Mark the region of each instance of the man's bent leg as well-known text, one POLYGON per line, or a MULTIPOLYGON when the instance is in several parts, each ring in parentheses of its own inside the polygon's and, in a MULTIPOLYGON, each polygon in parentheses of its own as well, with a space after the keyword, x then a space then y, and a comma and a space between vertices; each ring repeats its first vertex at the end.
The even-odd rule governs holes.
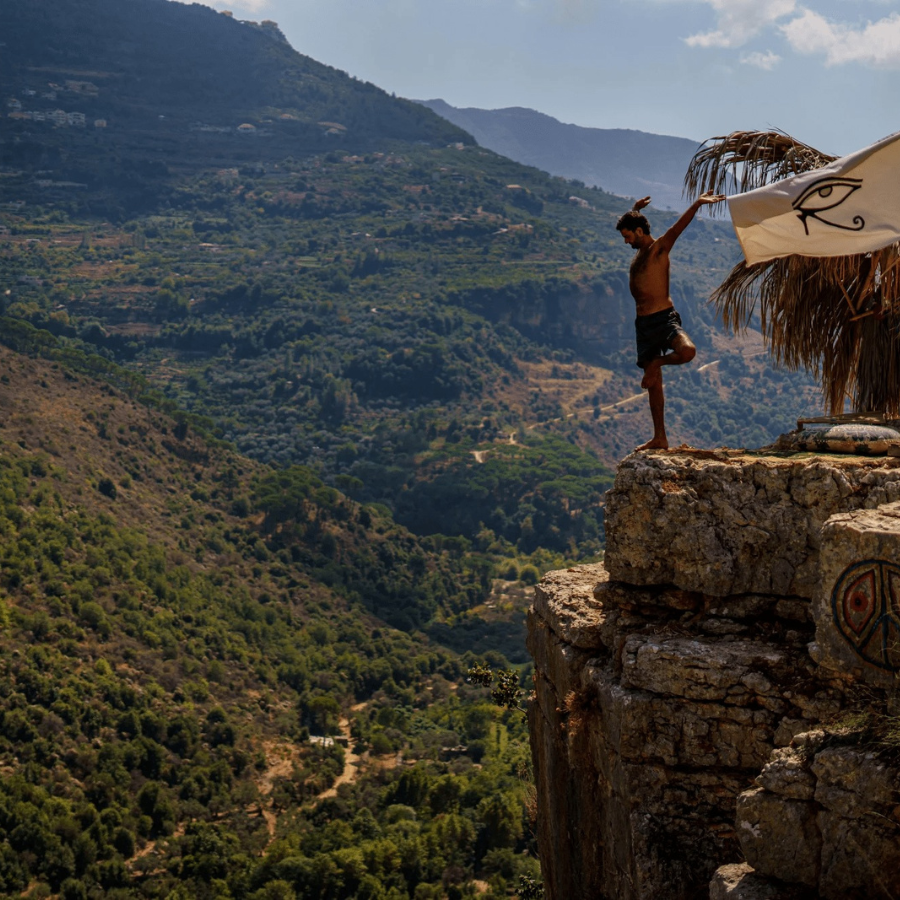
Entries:
POLYGON ((674 338, 671 345, 671 352, 665 355, 653 358, 644 367, 645 373, 641 383, 642 388, 650 390, 652 385, 661 380, 661 367, 665 365, 680 365, 688 363, 693 360, 696 354, 696 348, 686 333, 681 331, 674 338))
POLYGON ((671 346, 672 352, 661 358, 660 365, 679 365, 687 363, 693 360, 696 355, 696 347, 685 332, 681 331, 673 338, 671 346))
POLYGON ((636 448, 637 450, 654 449, 668 449, 668 442, 664 422, 664 394, 662 377, 659 365, 654 366, 652 370, 650 364, 644 368, 646 373, 642 386, 649 378, 653 379, 646 386, 649 396, 649 402, 654 430, 654 435, 652 439, 636 448))

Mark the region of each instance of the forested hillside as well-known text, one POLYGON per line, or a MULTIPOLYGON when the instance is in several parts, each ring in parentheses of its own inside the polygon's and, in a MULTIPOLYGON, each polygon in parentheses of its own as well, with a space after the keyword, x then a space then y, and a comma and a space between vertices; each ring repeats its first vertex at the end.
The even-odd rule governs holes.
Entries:
POLYGON ((527 759, 521 714, 501 711, 465 681, 466 660, 371 617, 427 618, 470 607, 490 587, 489 571, 451 545, 440 550, 324 486, 308 469, 268 470, 196 435, 194 425, 167 417, 136 380, 126 393, 84 375, 99 362, 46 347, 30 357, 0 350, 0 532, 0 642, 3 660, 0 684, 0 892, 5 896, 90 897, 418 898, 459 897, 474 877, 496 898, 521 875, 534 875, 525 798, 527 759), (347 781, 338 792, 328 790, 342 772, 347 781), (344 747, 327 736, 349 737, 344 747))
MULTIPOLYGON (((88 216, 89 195, 50 189, 2 215, 9 233, 0 237, 9 313, 93 346, 140 371, 190 409, 214 416, 223 434, 251 456, 281 462, 310 461, 325 478, 358 498, 394 504, 399 491, 448 451, 476 466, 474 454, 511 441, 536 448, 554 433, 597 454, 610 467, 648 431, 648 414, 639 393, 626 269, 630 256, 613 227, 621 202, 597 190, 579 189, 585 205, 570 201, 572 186, 479 149, 406 150, 288 160, 161 185, 160 209, 152 215, 126 215, 120 223, 88 216)), ((673 437, 697 444, 762 445, 784 430, 809 402, 801 387, 769 371, 760 345, 725 341, 704 298, 735 256, 726 225, 698 220, 675 251, 673 295, 701 352, 695 365, 670 379, 673 437)), ((654 219, 662 229, 673 217, 659 212, 654 219)), ((22 175, 21 196, 34 196, 22 175)))
MULTIPOLYGON (((40 0, 12 14, 13 51, 3 55, 4 87, 23 108, 42 102, 40 92, 75 71, 107 72, 92 94, 62 91, 67 101, 121 104, 123 116, 96 130, 7 117, 2 146, 6 157, 0 242, 7 311, 137 368, 186 407, 213 416, 222 434, 259 459, 310 463, 327 482, 362 500, 383 502, 401 515, 400 494, 453 462, 463 478, 494 452, 494 465, 512 460, 498 445, 518 445, 520 455, 542 457, 551 483, 570 466, 554 463, 553 434, 612 465, 647 434, 648 418, 637 387, 626 271, 630 256, 613 227, 623 201, 522 166, 466 143, 467 137, 429 112, 294 53, 272 26, 245 25, 201 7, 151 0, 93 0, 92 14, 75 2, 54 13, 40 0), (329 153, 296 136, 285 145, 271 128, 264 137, 191 130, 199 110, 228 109, 234 118, 289 115, 327 123, 352 113, 366 128, 337 128, 329 153), (158 142, 135 125, 145 113, 167 136, 158 142), (213 94, 241 71, 242 88, 213 94), (213 80, 205 89, 195 82, 200 68, 213 80), (176 99, 182 114, 157 112, 176 99), (110 174, 128 169, 127 185, 110 174)), ((695 366, 674 376, 669 390, 673 437, 696 444, 762 445, 815 403, 806 381, 771 374, 756 342, 725 342, 704 299, 738 256, 730 227, 697 220, 676 249, 673 295, 701 352, 695 366)), ((529 543, 523 505, 536 487, 530 480, 518 497, 489 493, 459 534, 492 517, 505 541, 529 543)), ((562 526, 553 511, 533 543, 562 549, 589 536, 562 526)), ((664 229, 673 215, 657 213, 654 228, 664 229)))

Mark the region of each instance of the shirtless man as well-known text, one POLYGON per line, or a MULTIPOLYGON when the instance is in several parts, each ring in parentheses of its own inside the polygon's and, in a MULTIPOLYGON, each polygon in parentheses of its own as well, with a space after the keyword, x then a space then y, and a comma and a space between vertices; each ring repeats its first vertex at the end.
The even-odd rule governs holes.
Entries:
POLYGON ((702 206, 723 201, 725 196, 706 193, 697 199, 661 237, 655 239, 651 236, 649 223, 640 210, 650 203, 650 196, 637 201, 631 211, 619 218, 616 227, 626 243, 637 251, 630 269, 629 286, 636 304, 637 365, 645 370, 641 386, 648 390, 650 407, 654 430, 653 438, 635 449, 668 449, 668 442, 664 422, 664 395, 661 369, 665 365, 679 365, 691 362, 697 349, 681 326, 681 318, 674 308, 669 292, 669 251, 702 206))

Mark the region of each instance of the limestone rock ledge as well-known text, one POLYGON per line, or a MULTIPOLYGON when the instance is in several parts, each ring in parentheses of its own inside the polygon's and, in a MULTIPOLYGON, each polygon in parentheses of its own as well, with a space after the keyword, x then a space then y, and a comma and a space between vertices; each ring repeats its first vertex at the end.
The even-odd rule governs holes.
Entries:
POLYGON ((731 452, 704 451, 667 454, 633 454, 620 463, 614 488, 607 495, 607 566, 613 579, 635 585, 671 584, 680 588, 720 596, 751 592, 812 598, 815 594, 821 528, 831 515, 900 500, 900 460, 831 456, 782 459, 731 452))
POLYGON ((733 609, 716 606, 716 613, 704 614, 705 598, 681 592, 634 590, 610 582, 603 565, 590 565, 548 575, 537 588, 529 623, 529 647, 536 663, 536 700, 530 710, 539 807, 539 841, 545 885, 551 898, 695 898, 705 891, 718 864, 741 856, 734 824, 737 799, 767 762, 772 748, 817 721, 817 711, 840 702, 834 693, 811 681, 812 665, 804 649, 813 632, 806 605, 788 610, 799 618, 779 618, 775 602, 760 603, 760 598, 737 598, 733 609))
POLYGON ((537 587, 529 621, 529 648, 535 660, 535 698, 529 713, 538 798, 538 836, 547 900, 695 900, 699 897, 888 897, 862 860, 852 875, 848 846, 866 841, 893 872, 900 872, 900 803, 895 770, 851 780, 850 771, 868 772, 873 766, 822 747, 811 753, 808 735, 842 715, 863 672, 869 692, 885 689, 900 661, 875 640, 900 619, 900 573, 894 595, 890 551, 900 564, 900 506, 875 508, 900 496, 900 468, 867 460, 774 459, 746 456, 676 453, 635 455, 622 462, 607 504, 607 562, 547 574, 537 587), (857 550, 882 559, 854 581, 857 550), (840 539, 848 529, 863 535, 854 542, 840 539))

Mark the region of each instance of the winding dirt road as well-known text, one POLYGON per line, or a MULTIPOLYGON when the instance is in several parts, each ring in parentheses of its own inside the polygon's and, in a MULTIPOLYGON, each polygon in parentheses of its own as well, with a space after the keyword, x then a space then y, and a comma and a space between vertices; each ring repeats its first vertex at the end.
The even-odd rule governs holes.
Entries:
MULTIPOLYGON (((359 774, 360 762, 368 754, 358 755, 352 749, 352 739, 349 718, 341 717, 339 724, 340 733, 347 739, 348 744, 345 750, 345 760, 344 769, 331 787, 319 793, 316 799, 320 800, 336 796, 340 785, 355 782, 359 774)), ((364 702, 351 708, 354 713, 366 707, 364 702)))

